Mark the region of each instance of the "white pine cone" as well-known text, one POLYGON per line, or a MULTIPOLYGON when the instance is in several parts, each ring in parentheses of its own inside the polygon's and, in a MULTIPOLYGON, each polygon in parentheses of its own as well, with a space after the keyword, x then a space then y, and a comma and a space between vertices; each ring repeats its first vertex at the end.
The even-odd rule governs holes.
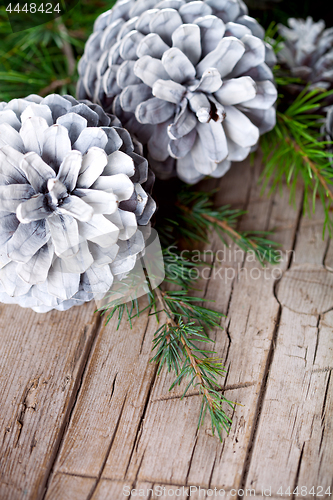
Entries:
POLYGON ((325 29, 325 22, 322 20, 315 22, 310 16, 305 20, 292 18, 288 19, 289 28, 279 24, 279 34, 285 38, 281 49, 278 53, 278 59, 280 63, 288 67, 294 76, 300 78, 314 87, 320 87, 330 89, 333 87, 333 28, 325 29))
POLYGON ((147 225, 157 206, 148 192, 152 184, 153 174, 148 174, 148 163, 140 154, 140 144, 134 147, 129 133, 121 127, 119 120, 105 114, 101 107, 88 101, 80 102, 69 96, 50 95, 44 98, 33 95, 0 104, 0 301, 30 307, 39 313, 53 309, 64 310, 93 299, 99 299, 110 290, 114 279, 121 277, 134 267, 137 256, 144 248, 144 239, 138 225, 147 225))
POLYGON ((79 65, 80 78, 77 91, 79 98, 90 98, 118 116, 126 128, 148 147, 149 160, 152 167, 162 179, 176 174, 185 181, 193 184, 206 175, 220 177, 229 169, 231 161, 242 161, 256 145, 260 134, 272 129, 275 124, 275 110, 273 106, 277 96, 270 67, 276 62, 272 47, 262 41, 264 30, 255 20, 247 15, 247 8, 241 0, 211 0, 186 2, 182 0, 123 0, 117 2, 115 7, 98 18, 79 65))

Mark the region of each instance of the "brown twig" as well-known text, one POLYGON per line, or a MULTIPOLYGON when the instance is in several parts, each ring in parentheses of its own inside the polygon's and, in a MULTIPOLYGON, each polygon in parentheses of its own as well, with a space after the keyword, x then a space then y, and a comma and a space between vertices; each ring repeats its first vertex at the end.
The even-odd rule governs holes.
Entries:
POLYGON ((76 66, 76 62, 73 49, 71 45, 68 41, 67 39, 69 35, 66 27, 59 17, 58 19, 57 17, 56 22, 59 32, 63 35, 62 40, 62 50, 67 60, 68 72, 71 77, 74 74, 76 66))
MULTIPOLYGON (((186 343, 183 337, 184 336, 180 336, 180 340, 183 345, 186 352, 190 360, 192 366, 199 381, 199 383, 206 398, 209 405, 213 411, 215 410, 214 405, 214 401, 209 392, 206 386, 202 377, 201 372, 198 366, 200 364, 193 355, 191 350, 186 343)), ((164 300, 161 292, 159 288, 156 288, 155 291, 162 308, 168 313, 167 323, 173 325, 171 326, 175 328, 179 328, 179 327, 172 317, 172 312, 164 300)))
POLYGON ((51 92, 52 92, 58 88, 71 82, 71 78, 65 78, 67 79, 57 80, 53 81, 53 82, 39 91, 39 95, 42 97, 46 96, 47 95, 51 92))
MULTIPOLYGON (((203 218, 204 218, 210 222, 217 225, 223 229, 224 231, 228 232, 234 237, 237 242, 239 240, 243 237, 224 220, 220 220, 207 214, 202 214, 203 218)), ((179 204, 178 206, 184 211, 190 213, 191 213, 191 210, 187 207, 183 205, 179 204)), ((249 241, 252 246, 255 250, 258 246, 258 245, 250 239, 247 241, 249 241)))
POLYGON ((288 138, 286 138, 286 142, 290 144, 291 144, 295 151, 301 154, 304 162, 309 166, 312 171, 317 177, 320 182, 324 188, 326 192, 328 197, 333 201, 333 194, 330 190, 324 178, 320 173, 312 160, 309 159, 309 158, 303 151, 298 144, 297 144, 292 140, 288 138))

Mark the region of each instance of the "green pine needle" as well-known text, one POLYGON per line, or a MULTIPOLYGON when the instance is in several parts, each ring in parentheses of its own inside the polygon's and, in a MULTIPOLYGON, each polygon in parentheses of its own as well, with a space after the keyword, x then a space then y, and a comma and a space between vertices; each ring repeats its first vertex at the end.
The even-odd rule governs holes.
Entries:
POLYGON ((237 224, 239 220, 246 212, 242 210, 231 209, 229 205, 216 208, 213 204, 212 199, 214 192, 208 193, 185 190, 180 193, 178 202, 179 212, 177 219, 178 224, 175 227, 182 237, 187 239, 208 242, 208 237, 209 231, 213 229, 218 235, 223 243, 228 246, 225 236, 229 236, 244 252, 252 251, 263 266, 265 262, 272 263, 277 263, 280 259, 280 255, 277 250, 278 244, 271 240, 272 232, 262 231, 242 231, 237 230, 237 224))
POLYGON ((332 210, 333 202, 333 173, 332 154, 329 150, 333 148, 333 143, 323 140, 321 128, 324 121, 320 113, 328 98, 333 95, 333 91, 327 92, 317 89, 310 91, 306 88, 284 112, 277 111, 277 125, 272 131, 262 137, 261 146, 263 151, 265 168, 262 175, 263 190, 270 184, 270 192, 274 191, 285 180, 290 188, 291 201, 295 200, 296 189, 298 181, 302 180, 304 187, 304 210, 311 214, 315 209, 316 198, 320 199, 324 209, 325 218, 323 229, 323 234, 327 230, 331 237, 333 228, 332 210))

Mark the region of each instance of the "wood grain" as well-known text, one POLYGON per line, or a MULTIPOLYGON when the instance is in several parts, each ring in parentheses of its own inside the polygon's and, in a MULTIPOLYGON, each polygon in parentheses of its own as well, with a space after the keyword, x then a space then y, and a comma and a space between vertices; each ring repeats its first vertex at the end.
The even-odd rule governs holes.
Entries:
MULTIPOLYGON (((168 491, 192 487, 225 489, 225 499, 235 499, 239 488, 256 490, 256 496, 261 496, 261 488, 271 488, 271 498, 278 500, 278 488, 333 486, 332 415, 333 322, 332 297, 333 246, 327 237, 322 239, 323 214, 319 205, 314 217, 308 219, 301 214, 302 189, 298 186, 294 208, 289 205, 289 193, 287 189, 269 198, 261 194, 257 182, 262 167, 259 155, 253 167, 248 161, 234 166, 223 179, 208 181, 202 188, 220 187, 215 202, 249 210, 240 223, 243 230, 275 230, 274 237, 281 245, 282 262, 262 268, 250 255, 246 255, 231 244, 227 251, 216 234, 210 234, 205 274, 200 279, 197 294, 204 299, 214 300, 213 307, 226 315, 221 324, 224 329, 210 332, 214 343, 212 347, 223 360, 227 371, 223 383, 225 397, 242 405, 228 410, 234 421, 229 436, 225 436, 222 444, 212 435, 209 418, 197 429, 201 398, 195 387, 181 400, 183 385, 169 392, 172 376, 164 370, 157 376, 156 367, 150 363, 153 334, 157 327, 155 319, 144 314, 134 320, 132 329, 124 322, 118 331, 116 317, 106 326, 93 315, 93 307, 78 308, 68 312, 40 316, 12 307, 2 306, 0 318, 2 365, 0 379, 2 408, 0 421, 3 434, 1 457, 0 500, 117 500, 136 497, 124 495, 124 487, 147 490, 160 486, 168 491)), ((198 500, 212 495, 192 489, 191 498, 198 500)))
POLYGON ((96 487, 103 472, 108 458, 112 463, 114 479, 123 479, 135 446, 137 437, 141 430, 142 422, 153 381, 156 375, 156 366, 150 363, 153 332, 157 329, 155 318, 148 319, 147 314, 143 314, 134 319, 132 330, 126 321, 120 330, 116 330, 117 318, 112 319, 106 327, 102 327, 89 363, 65 439, 55 466, 55 473, 59 472, 83 476, 88 475, 97 478, 96 487))
POLYGON ((13 306, 0 306, 0 352, 1 366, 0 370, 1 426, 1 457, 0 498, 11 500, 33 498, 40 498, 42 493, 74 402, 76 392, 98 325, 98 317, 93 315, 93 305, 76 307, 65 313, 55 311, 42 315, 13 306))
MULTIPOLYGON (((199 484, 205 486, 232 488, 236 484, 241 485, 243 466, 251 436, 251 432, 256 413, 256 404, 265 372, 266 365, 278 315, 279 307, 273 293, 274 280, 268 272, 266 278, 262 273, 258 279, 252 279, 250 274, 252 269, 258 270, 258 263, 246 260, 230 288, 230 282, 217 275, 210 278, 205 297, 216 298, 219 309, 229 314, 225 332, 215 332, 216 343, 215 348, 219 356, 223 357, 228 368, 228 372, 225 382, 227 390, 225 394, 232 400, 243 404, 243 407, 238 407, 233 417, 235 423, 230 435, 221 446, 212 435, 207 421, 204 428, 197 431, 196 426, 199 410, 199 397, 195 396, 184 400, 160 401, 155 402, 155 398, 161 398, 161 394, 166 393, 170 381, 157 380, 152 393, 152 402, 147 411, 147 417, 137 452, 133 457, 128 473, 130 478, 136 476, 141 480, 161 481, 166 480, 180 484, 199 484), (161 432, 164 421, 167 428, 167 433, 161 432), (229 296, 225 296, 225 288, 230 291, 229 296), (193 415, 192 421, 188 421, 189 415, 193 415)), ((267 229, 269 224, 285 226, 279 233, 278 237, 285 245, 285 249, 291 248, 298 215, 286 203, 286 198, 277 198, 273 206, 274 201, 260 198, 256 182, 257 176, 254 176, 249 197, 249 213, 253 214, 250 220, 244 220, 243 228, 255 227, 259 229, 267 229)), ((218 240, 214 240, 213 249, 222 248, 218 240)), ((229 269, 229 262, 221 264, 229 269)), ((109 472, 111 478, 111 471, 106 468, 105 474, 109 472)), ((252 274, 257 278, 257 272, 252 274)))
POLYGON ((304 487, 308 493, 314 485, 316 493, 317 487, 322 486, 325 492, 328 486, 332 486, 333 475, 332 426, 332 394, 331 373, 333 365, 332 311, 326 312, 333 305, 330 290, 330 285, 333 275, 323 267, 328 243, 319 236, 322 225, 321 208, 318 203, 316 214, 311 220, 305 218, 301 221, 295 248, 295 257, 291 262, 291 269, 286 272, 279 285, 278 297, 283 307, 274 352, 274 356, 268 377, 266 395, 262 407, 256 441, 255 441, 246 483, 246 487, 263 488, 272 487, 272 492, 276 494, 281 486, 284 494, 289 486, 292 489, 304 487))

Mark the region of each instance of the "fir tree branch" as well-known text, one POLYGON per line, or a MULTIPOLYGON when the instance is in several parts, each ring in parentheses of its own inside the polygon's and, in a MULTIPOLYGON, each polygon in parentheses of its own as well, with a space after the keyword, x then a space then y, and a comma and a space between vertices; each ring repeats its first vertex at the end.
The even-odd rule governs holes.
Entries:
POLYGON ((311 91, 304 89, 286 110, 277 112, 277 123, 275 128, 261 138, 261 146, 263 153, 265 167, 261 178, 264 190, 271 183, 270 192, 274 191, 284 180, 290 188, 291 202, 295 199, 297 181, 303 180, 304 196, 303 210, 310 214, 310 201, 312 198, 312 212, 315 212, 315 203, 317 196, 322 204, 325 216, 323 227, 323 234, 327 229, 331 237, 333 233, 333 221, 332 217, 333 197, 333 175, 332 152, 333 142, 323 140, 322 126, 323 122, 323 109, 329 97, 333 95, 333 91, 327 92, 317 89, 311 91))
POLYGON ((207 235, 210 229, 214 229, 217 233, 224 244, 228 245, 223 236, 226 234, 242 249, 246 252, 253 251, 260 263, 262 264, 266 261, 272 263, 277 263, 281 257, 275 249, 279 246, 267 237, 273 233, 264 231, 242 232, 236 229, 237 221, 246 213, 241 210, 234 210, 227 206, 215 208, 211 200, 215 193, 193 192, 185 191, 187 192, 180 193, 177 205, 180 211, 177 219, 185 224, 177 224, 176 228, 183 237, 188 237, 207 242, 207 235))
MULTIPOLYGON (((183 335, 180 335, 180 340, 183 345, 187 355, 190 360, 192 366, 198 379, 203 392, 205 395, 211 406, 212 404, 212 399, 209 393, 209 391, 204 382, 199 368, 197 359, 194 357, 191 350, 184 339, 183 335)), ((155 291, 157 297, 160 303, 161 307, 165 310, 168 315, 168 321, 175 329, 179 328, 179 327, 172 317, 172 313, 164 299, 162 295, 161 291, 158 287, 155 291)))
POLYGON ((225 369, 213 351, 199 347, 199 343, 213 343, 206 333, 205 328, 220 328, 222 314, 201 305, 204 300, 192 295, 194 282, 191 271, 201 265, 191 262, 183 258, 174 245, 164 250, 164 257, 166 277, 165 283, 172 283, 179 290, 164 290, 160 287, 148 292, 148 305, 139 311, 138 301, 133 301, 129 306, 125 304, 113 306, 108 304, 102 308, 102 314, 108 314, 108 321, 118 312, 118 328, 122 320, 126 315, 131 324, 133 317, 137 316, 147 310, 159 320, 159 313, 164 312, 168 318, 159 327, 154 334, 153 347, 154 354, 151 361, 158 363, 158 374, 164 366, 175 374, 175 379, 171 386, 170 391, 185 378, 189 380, 182 396, 183 398, 191 386, 198 387, 203 398, 198 425, 201 425, 207 411, 210 415, 213 435, 215 430, 222 441, 222 428, 228 433, 232 422, 226 414, 223 405, 228 404, 233 410, 235 404, 224 397, 223 388, 219 386, 217 377, 225 375, 225 369))
POLYGON ((312 171, 319 181, 325 190, 327 197, 329 197, 333 202, 333 193, 330 189, 325 179, 321 174, 319 170, 316 166, 315 164, 296 142, 289 137, 285 137, 287 138, 285 139, 288 144, 291 144, 295 151, 295 152, 300 154, 306 166, 309 166, 312 171))
MULTIPOLYGON (((189 326, 198 338, 200 330, 195 331, 193 322, 185 325, 181 319, 177 322, 173 319, 171 311, 160 289, 158 288, 154 290, 161 307, 167 315, 166 330, 167 332, 165 337, 169 345, 171 342, 170 329, 174 335, 177 331, 177 336, 183 347, 183 353, 188 359, 188 366, 185 362, 179 374, 177 369, 177 379, 171 386, 170 390, 186 376, 191 378, 190 382, 186 388, 182 397, 186 395, 187 391, 191 385, 199 386, 199 392, 203 394, 203 398, 198 425, 202 424, 205 413, 208 409, 210 414, 213 436, 216 429, 221 442, 222 440, 222 427, 228 434, 232 421, 226 414, 222 407, 222 403, 227 403, 233 410, 235 404, 225 398, 220 392, 221 388, 215 389, 216 381, 216 375, 223 375, 225 371, 218 359, 207 356, 207 352, 196 347, 189 341, 188 330, 189 326), (201 358, 195 353, 201 353, 201 358), (193 374, 189 373, 190 366, 193 374), (197 378, 197 384, 194 383, 197 378)), ((164 359, 160 352, 152 359, 159 363, 161 369, 164 359)))

